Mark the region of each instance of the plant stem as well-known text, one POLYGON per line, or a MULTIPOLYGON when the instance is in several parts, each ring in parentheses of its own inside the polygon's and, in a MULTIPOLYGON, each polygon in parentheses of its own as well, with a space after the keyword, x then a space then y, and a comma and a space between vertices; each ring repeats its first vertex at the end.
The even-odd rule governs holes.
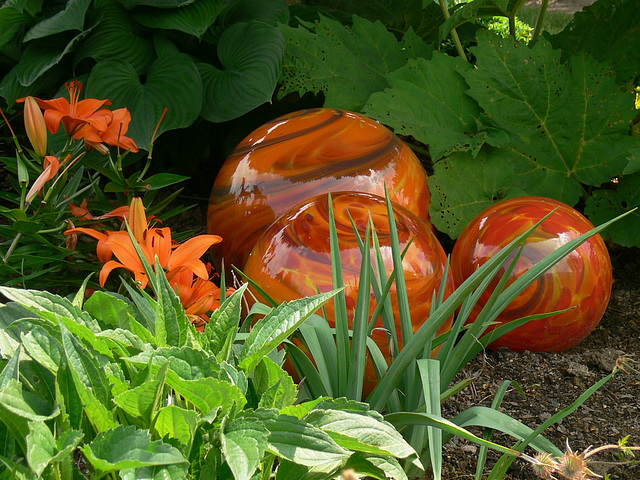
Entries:
POLYGON ((542 2, 539 13, 537 18, 536 23, 532 37, 531 42, 535 42, 535 41, 540 34, 541 33, 545 15, 549 0, 542 0, 542 2))
POLYGON ((508 16, 510 34, 514 40, 517 40, 516 33, 516 19, 515 14, 508 16))
POLYGON ((16 247, 18 243, 22 236, 22 232, 18 232, 14 238, 12 242, 3 259, 3 262, 6 264, 16 247))
MULTIPOLYGON (((459 55, 463 60, 468 61, 467 57, 465 53, 458 35, 456 29, 452 27, 451 32, 451 36, 454 42, 457 51, 459 55)), ((451 17, 450 16, 447 4, 446 5, 446 0, 439 0, 439 3, 446 21, 451 17)))

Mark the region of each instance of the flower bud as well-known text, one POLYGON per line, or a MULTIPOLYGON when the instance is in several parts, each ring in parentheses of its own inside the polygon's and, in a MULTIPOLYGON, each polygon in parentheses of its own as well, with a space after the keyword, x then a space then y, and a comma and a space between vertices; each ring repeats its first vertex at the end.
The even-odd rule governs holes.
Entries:
POLYGON ((26 132, 32 146, 35 152, 39 157, 43 157, 46 155, 47 147, 47 129, 44 117, 42 112, 36 101, 33 97, 29 96, 25 99, 24 117, 26 132))

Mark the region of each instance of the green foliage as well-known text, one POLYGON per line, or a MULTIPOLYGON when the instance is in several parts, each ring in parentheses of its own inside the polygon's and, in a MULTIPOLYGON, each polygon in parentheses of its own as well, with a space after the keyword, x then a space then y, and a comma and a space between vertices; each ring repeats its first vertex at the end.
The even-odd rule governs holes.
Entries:
MULTIPOLYGON (((285 91, 323 93, 326 106, 350 109, 356 108, 400 133, 427 145, 433 163, 431 217, 435 227, 455 239, 470 220, 490 204, 512 196, 537 195, 558 199, 572 206, 584 202, 588 217, 597 224, 640 204, 636 194, 640 161, 640 139, 629 134, 637 120, 632 84, 638 80, 637 61, 626 61, 637 56, 638 21, 636 4, 629 0, 600 0, 577 15, 562 33, 535 38, 530 45, 480 30, 467 52, 473 63, 441 53, 421 53, 417 50, 397 66, 378 71, 374 79, 351 75, 346 76, 358 80, 352 84, 342 76, 356 65, 378 65, 380 59, 362 46, 367 38, 383 38, 388 52, 402 48, 406 38, 384 36, 380 25, 354 15, 352 27, 324 18, 297 28, 284 27, 287 46, 283 76, 285 91), (311 50, 315 39, 322 48, 311 50)), ((442 39, 452 30, 471 23, 481 23, 496 15, 509 19, 510 34, 522 2, 502 0, 476 0, 451 7, 451 18, 441 26, 442 39)), ((636 227, 637 215, 633 213, 604 234, 618 244, 640 246, 636 227)), ((319 2, 333 13, 339 9, 331 2, 319 2)), ((346 6, 338 11, 362 13, 354 6, 346 6)), ((393 20, 383 15, 388 30, 393 20)))
MULTIPOLYGON (((269 311, 248 335, 238 333, 245 285, 228 297, 201 336, 186 319, 177 294, 170 289, 163 273, 151 279, 158 300, 139 296, 134 303, 117 295, 98 292, 82 306, 82 290, 74 302, 46 292, 0 287, 0 293, 11 301, 0 306, 2 370, 0 374, 0 428, 3 438, 0 460, 6 468, 20 472, 23 478, 80 478, 76 457, 80 455, 94 479, 107 477, 184 479, 188 478, 235 479, 268 478, 273 468, 280 477, 293 468, 301 474, 328 480, 347 465, 360 471, 376 471, 375 464, 398 464, 396 458, 415 457, 415 452, 389 424, 363 404, 317 400, 297 405, 297 387, 281 366, 282 356, 275 353, 277 346, 336 292, 298 300, 269 311)), ((374 477, 386 478, 382 472, 374 477)))
POLYGON ((210 121, 221 122, 236 118, 271 100, 282 65, 284 47, 282 35, 275 27, 276 22, 288 22, 288 7, 284 1, 240 0, 225 2, 218 0, 169 1, 165 2, 98 0, 73 0, 68 2, 56 2, 54 7, 45 8, 43 2, 5 2, 0 9, 0 51, 10 61, 4 68, 0 94, 11 106, 17 98, 29 95, 52 94, 51 87, 70 79, 67 75, 72 70, 77 77, 87 76, 87 94, 110 99, 115 107, 129 107, 132 111, 131 135, 141 148, 148 149, 155 129, 166 106, 169 112, 159 132, 190 126, 200 116, 210 121))

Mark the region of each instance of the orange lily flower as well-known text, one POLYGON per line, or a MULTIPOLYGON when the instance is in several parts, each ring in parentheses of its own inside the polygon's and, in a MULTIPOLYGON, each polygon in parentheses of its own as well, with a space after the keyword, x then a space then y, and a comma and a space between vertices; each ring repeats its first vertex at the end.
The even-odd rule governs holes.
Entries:
MULTIPOLYGON (((100 131, 105 130, 113 117, 111 110, 100 108, 104 105, 110 105, 111 103, 109 99, 102 100, 87 98, 89 99, 79 100, 79 96, 82 89, 82 83, 78 81, 73 81, 65 84, 70 96, 70 101, 63 97, 50 100, 43 100, 34 97, 39 106, 44 110, 44 118, 49 131, 54 134, 58 131, 60 123, 62 123, 68 135, 74 135, 79 128, 88 123, 100 131)), ((21 102, 26 99, 23 98, 16 101, 21 102)))
POLYGON ((102 130, 95 128, 92 124, 88 123, 79 128, 73 136, 77 139, 84 138, 86 144, 101 151, 103 150, 98 146, 103 143, 120 147, 135 153, 139 151, 138 147, 133 139, 124 135, 128 130, 131 119, 131 114, 127 108, 122 108, 112 111, 113 117, 107 127, 102 130))
MULTIPOLYGON (((196 327, 197 331, 203 331, 210 318, 208 313, 217 309, 220 305, 220 288, 212 281, 196 277, 194 282, 194 277, 193 272, 185 269, 174 276, 172 285, 180 297, 186 313, 190 320, 196 327)), ((207 271, 211 273, 211 265, 207 263, 207 271)))
POLYGON ((26 132, 30 142, 35 152, 38 157, 43 157, 46 155, 48 138, 47 133, 47 129, 43 114, 35 99, 29 96, 25 99, 24 118, 26 132))
POLYGON ((86 198, 84 198, 80 205, 76 205, 69 201, 69 205, 71 213, 80 220, 101 220, 111 218, 119 218, 123 220, 128 217, 130 208, 128 205, 119 207, 105 214, 99 216, 95 216, 89 211, 86 198))
POLYGON ((56 156, 45 156, 43 163, 44 170, 37 178, 32 185, 26 196, 26 202, 30 204, 32 200, 38 193, 42 194, 42 189, 47 182, 56 176, 61 166, 65 164, 70 157, 69 153, 62 164, 56 156))

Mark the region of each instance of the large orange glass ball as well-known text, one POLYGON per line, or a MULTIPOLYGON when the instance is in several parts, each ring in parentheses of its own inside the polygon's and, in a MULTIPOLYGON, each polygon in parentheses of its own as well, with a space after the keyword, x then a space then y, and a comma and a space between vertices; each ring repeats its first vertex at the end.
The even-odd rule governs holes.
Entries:
MULTIPOLYGON (((245 273, 279 303, 333 290, 330 242, 328 195, 323 194, 301 203, 283 215, 265 231, 254 247, 245 265, 245 273)), ((337 228, 344 279, 349 322, 350 328, 356 304, 362 255, 349 215, 354 221, 360 236, 364 238, 370 215, 378 236, 387 276, 393 271, 389 225, 385 200, 379 196, 354 192, 341 192, 332 195, 333 209, 337 228)), ((394 210, 401 252, 412 241, 403 260, 403 264, 414 331, 426 321, 429 316, 433 294, 440 286, 447 258, 438 240, 428 226, 415 215, 403 207, 395 205, 394 210)), ((382 322, 379 318, 372 336, 388 359, 389 351, 387 337, 382 328, 382 322)), ((399 340, 402 339, 395 282, 390 292, 399 340)), ((365 396, 378 380, 370 362, 365 383, 365 396)), ((330 301, 325 306, 329 324, 335 325, 334 303, 330 301)), ((369 315, 373 313, 377 303, 372 290, 369 315)), ((439 331, 448 331, 451 327, 451 318, 439 331)), ((448 281, 447 295, 453 291, 453 282, 448 281)))
MULTIPOLYGON (((503 323, 534 314, 547 313, 573 307, 570 311, 543 319, 531 321, 494 341, 490 348, 507 347, 515 351, 556 352, 570 349, 586 337, 596 326, 602 317, 609 302, 612 286, 612 267, 606 246, 600 235, 595 235, 550 269, 520 295, 498 316, 497 321, 503 323)), ((478 215, 465 229, 457 241, 451 256, 451 271, 456 284, 460 284, 501 249, 552 211, 559 208, 552 216, 543 222, 529 238, 509 280, 510 285, 531 267, 563 245, 592 229, 593 225, 578 211, 556 200, 538 197, 520 197, 499 202, 478 215)), ((492 287, 482 295, 468 320, 473 321, 487 301, 501 274, 500 272, 492 287)))
POLYGON ((208 210, 208 231, 221 236, 224 240, 211 249, 218 268, 223 257, 226 266, 233 265, 242 268, 253 246, 264 230, 281 215, 300 202, 322 193, 342 191, 360 191, 384 196, 385 183, 392 201, 407 208, 428 224, 430 196, 425 169, 409 147, 386 127, 362 115, 336 109, 311 109, 282 116, 256 129, 239 144, 224 163, 213 185, 208 210))

